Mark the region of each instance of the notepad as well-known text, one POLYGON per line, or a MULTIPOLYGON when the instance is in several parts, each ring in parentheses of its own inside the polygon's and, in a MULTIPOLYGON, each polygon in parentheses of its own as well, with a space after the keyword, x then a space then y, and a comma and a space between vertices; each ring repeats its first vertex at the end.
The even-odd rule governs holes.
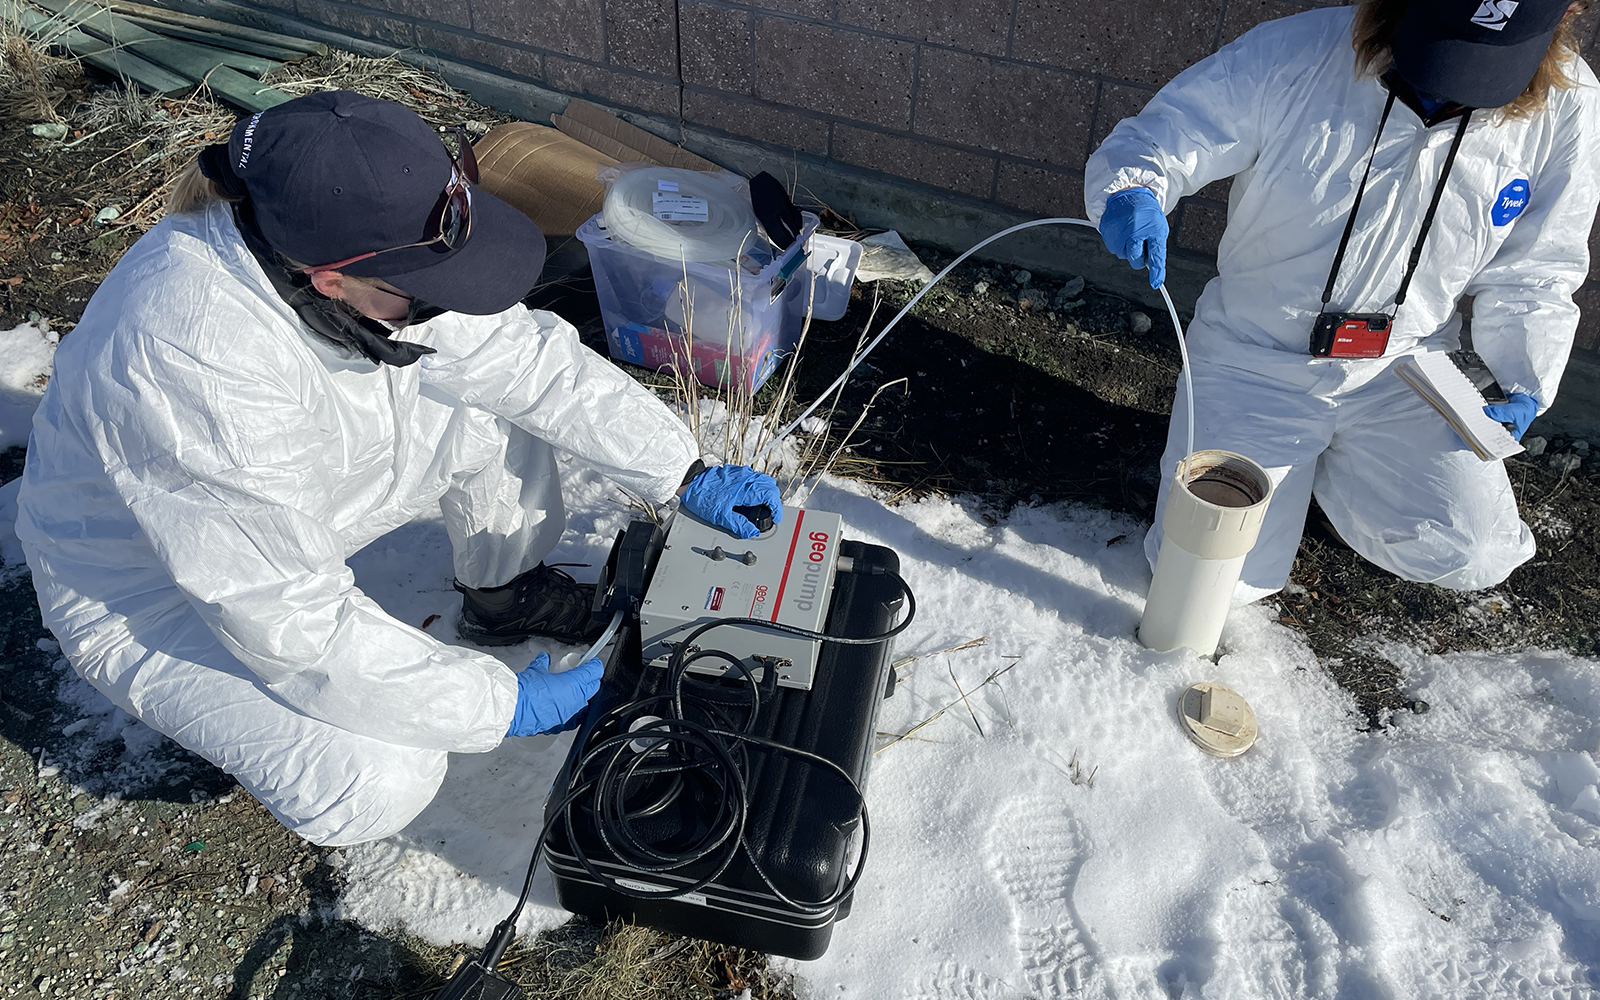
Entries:
POLYGON ((1401 359, 1395 366, 1395 372, 1437 410, 1470 448, 1484 461, 1496 461, 1521 452, 1523 448, 1503 425, 1484 413, 1485 398, 1445 352, 1428 352, 1401 359))

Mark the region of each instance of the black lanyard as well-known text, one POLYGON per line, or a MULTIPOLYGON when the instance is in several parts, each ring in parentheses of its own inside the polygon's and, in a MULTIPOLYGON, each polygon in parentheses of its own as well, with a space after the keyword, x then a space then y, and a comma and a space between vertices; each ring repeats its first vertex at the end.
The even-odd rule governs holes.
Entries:
MULTIPOLYGON (((1463 112, 1458 128, 1451 144, 1418 236, 1410 254, 1408 264, 1394 302, 1396 313, 1406 297, 1408 288, 1420 260, 1421 253, 1470 118, 1471 108, 1463 112)), ((1337 250, 1321 300, 1323 312, 1331 299, 1353 229, 1382 132, 1396 98, 1391 90, 1379 123, 1372 150, 1337 250)))

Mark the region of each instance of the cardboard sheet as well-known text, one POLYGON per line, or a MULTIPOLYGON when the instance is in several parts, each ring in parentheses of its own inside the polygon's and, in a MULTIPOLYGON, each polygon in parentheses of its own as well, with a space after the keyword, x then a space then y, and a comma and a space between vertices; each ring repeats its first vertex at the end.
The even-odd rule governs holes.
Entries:
POLYGON ((606 190, 596 178, 596 170, 619 161, 556 129, 527 122, 512 122, 495 128, 473 146, 480 168, 481 187, 527 214, 548 235, 571 235, 586 220, 600 210, 606 190))

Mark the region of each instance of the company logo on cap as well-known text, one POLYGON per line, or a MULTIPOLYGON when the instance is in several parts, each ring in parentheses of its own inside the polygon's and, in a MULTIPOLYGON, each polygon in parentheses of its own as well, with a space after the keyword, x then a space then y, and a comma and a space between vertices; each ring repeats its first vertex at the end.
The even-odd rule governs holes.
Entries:
POLYGON ((1519 6, 1519 0, 1482 0, 1475 15, 1471 19, 1472 23, 1496 31, 1501 31, 1519 6))
POLYGON ((236 170, 243 170, 249 161, 253 146, 253 137, 263 113, 255 113, 247 125, 242 137, 240 158, 237 165, 236 170))

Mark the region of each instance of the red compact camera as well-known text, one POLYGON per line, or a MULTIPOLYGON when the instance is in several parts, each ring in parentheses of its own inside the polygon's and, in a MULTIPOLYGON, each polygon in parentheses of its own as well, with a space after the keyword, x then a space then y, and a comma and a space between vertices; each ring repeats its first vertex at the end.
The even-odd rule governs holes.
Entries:
POLYGON ((1388 314, 1321 313, 1316 318, 1310 341, 1310 353, 1316 357, 1339 358, 1380 358, 1386 350, 1393 319, 1388 314))

